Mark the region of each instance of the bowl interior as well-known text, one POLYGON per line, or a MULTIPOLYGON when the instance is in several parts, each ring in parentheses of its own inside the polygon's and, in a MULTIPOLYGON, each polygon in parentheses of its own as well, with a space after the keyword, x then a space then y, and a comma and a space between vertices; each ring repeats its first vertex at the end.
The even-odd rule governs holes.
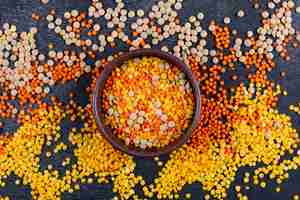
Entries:
POLYGON ((146 157, 150 157, 157 156, 168 153, 186 143, 197 123, 200 117, 200 94, 199 83, 194 77, 190 69, 180 60, 174 56, 159 50, 151 49, 140 49, 123 54, 106 65, 103 71, 100 76, 97 80, 96 87, 94 92, 93 101, 93 108, 94 114, 98 128, 100 129, 104 137, 116 148, 128 154, 136 156, 146 157), (193 117, 190 125, 182 135, 176 140, 168 145, 161 148, 145 149, 145 150, 132 146, 126 145, 123 141, 113 134, 111 128, 104 124, 104 114, 102 111, 101 101, 103 88, 104 90, 105 83, 115 67, 119 67, 128 60, 139 57, 143 57, 144 56, 150 56, 157 57, 161 59, 165 60, 171 64, 176 66, 184 73, 185 73, 188 80, 192 86, 195 101, 195 105, 193 117))

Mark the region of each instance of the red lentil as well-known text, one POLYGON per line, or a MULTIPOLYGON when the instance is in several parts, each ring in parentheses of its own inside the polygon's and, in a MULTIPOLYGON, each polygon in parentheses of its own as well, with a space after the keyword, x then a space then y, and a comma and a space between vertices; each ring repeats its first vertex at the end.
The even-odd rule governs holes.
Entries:
MULTIPOLYGON (((206 48, 208 33, 200 24, 205 15, 200 11, 197 16, 190 16, 188 22, 183 25, 177 13, 184 5, 179 1, 162 1, 154 5, 148 15, 141 11, 128 11, 121 0, 116 1, 116 8, 106 9, 99 0, 93 0, 87 12, 72 10, 65 12, 62 19, 52 9, 47 17, 48 27, 64 39, 66 46, 74 44, 84 53, 77 54, 70 51, 58 52, 52 51, 47 55, 40 54, 35 47, 36 27, 25 33, 17 33, 15 25, 5 24, 0 32, 0 44, 8 50, 9 54, 1 50, 0 65, 0 85, 2 90, 0 97, 0 116, 6 118, 16 115, 18 110, 7 102, 18 98, 22 104, 37 103, 40 109, 36 110, 28 109, 29 115, 22 109, 19 114, 20 127, 14 136, 0 136, 0 184, 4 187, 7 176, 13 172, 21 179, 22 183, 32 187, 32 199, 59 199, 62 192, 73 192, 81 188, 79 183, 91 183, 96 179, 99 184, 108 182, 107 176, 112 176, 114 191, 119 194, 121 199, 139 199, 132 189, 138 184, 143 185, 143 191, 146 197, 177 199, 181 198, 178 193, 185 184, 198 181, 209 194, 205 195, 204 199, 216 198, 227 199, 227 189, 234 179, 239 168, 243 166, 254 166, 258 163, 263 163, 267 166, 256 169, 252 178, 248 172, 242 180, 246 185, 253 179, 254 184, 263 188, 269 187, 266 176, 280 184, 289 177, 288 171, 299 169, 299 139, 287 115, 281 114, 276 109, 280 90, 268 77, 269 72, 277 66, 273 59, 276 51, 286 62, 292 59, 287 49, 290 44, 297 47, 295 40, 299 40, 299 34, 292 24, 292 17, 296 8, 295 2, 290 0, 268 2, 268 10, 261 10, 261 26, 253 31, 248 31, 244 38, 237 30, 231 31, 229 22, 233 19, 227 17, 225 26, 212 22, 209 27, 214 39, 213 49, 206 48), (174 54, 189 64, 195 75, 201 82, 202 96, 202 114, 201 121, 188 144, 171 155, 153 184, 145 185, 142 178, 134 175, 134 163, 133 159, 114 150, 100 135, 92 118, 91 105, 81 108, 71 101, 65 107, 53 98, 54 106, 50 107, 40 102, 49 92, 50 86, 76 79, 85 72, 91 72, 93 79, 88 89, 90 94, 94 87, 96 78, 101 74, 102 67, 111 57, 96 62, 93 70, 83 61, 87 56, 95 60, 97 54, 105 51, 107 46, 116 47, 118 39, 132 49, 143 47, 149 48, 172 36, 176 36, 177 44, 172 48, 162 47, 166 51, 173 49, 174 54), (68 115, 73 121, 79 118, 84 121, 84 127, 80 130, 72 129, 69 140, 75 147, 74 153, 78 161, 61 179, 52 165, 48 165, 48 170, 40 170, 39 163, 42 147, 61 135, 59 123, 64 115, 68 115), (227 89, 223 79, 224 72, 236 69, 237 64, 242 64, 246 70, 255 68, 255 72, 246 77, 250 84, 239 83, 240 78, 233 78, 238 85, 227 89), (107 27, 115 29, 106 35, 100 31, 104 27, 95 26, 99 17, 105 17, 107 27), (130 26, 133 38, 123 32, 127 19, 135 16, 139 16, 130 26), (281 159, 284 153, 296 152, 290 160, 281 159), (90 39, 83 39, 86 33, 91 38, 99 40, 95 43, 90 39), (11 43, 16 45, 9 45, 8 39, 12 39, 11 43), (232 35, 241 37, 232 39, 232 35), (214 64, 209 64, 211 58, 214 64)), ((249 198, 242 193, 243 187, 236 187, 237 197, 244 200, 249 198)), ((54 154, 65 150, 69 147, 60 142, 54 154)), ((290 110, 299 114, 299 105, 290 106, 290 110)), ((253 1, 254 7, 264 9, 259 1, 253 1)), ((44 19, 32 14, 33 19, 44 19)), ((299 195, 295 194, 292 199, 299 199, 299 195)), ((239 12, 240 17, 248 14, 239 12)), ((54 153, 49 151, 50 158, 54 153)), ((65 164, 69 163, 66 158, 65 164)))

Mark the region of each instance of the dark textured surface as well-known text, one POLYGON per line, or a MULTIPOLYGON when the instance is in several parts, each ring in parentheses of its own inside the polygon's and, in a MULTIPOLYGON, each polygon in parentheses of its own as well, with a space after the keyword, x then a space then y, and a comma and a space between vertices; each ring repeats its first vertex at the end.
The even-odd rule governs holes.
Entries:
MULTIPOLYGON (((55 48, 60 49, 65 49, 61 39, 52 32, 48 31, 46 23, 38 23, 31 21, 31 12, 47 14, 49 8, 56 8, 57 14, 62 15, 65 10, 71 9, 86 10, 88 0, 51 0, 47 6, 43 6, 38 0, 0 0, 0 24, 7 22, 17 25, 19 31, 28 31, 30 27, 35 26, 39 27, 38 42, 38 47, 41 51, 45 51, 49 42, 55 43, 55 48)), ((179 12, 182 19, 186 20, 189 15, 194 14, 201 10, 205 14, 204 27, 207 27, 207 22, 213 19, 220 22, 224 16, 232 16, 240 9, 246 10, 246 17, 232 23, 232 27, 239 30, 241 34, 249 30, 254 30, 259 24, 259 11, 252 8, 248 0, 187 0, 184 4, 184 9, 179 12)), ((294 126, 299 128, 299 118, 292 114, 287 112, 288 105, 298 102, 300 99, 300 94, 299 90, 300 84, 300 49, 290 49, 291 61, 287 63, 278 58, 276 59, 277 67, 271 74, 272 78, 276 79, 282 70, 287 71, 287 76, 278 82, 289 92, 289 96, 280 98, 280 104, 279 108, 281 112, 287 113, 293 117, 294 126)), ((282 200, 291 199, 292 194, 300 191, 300 171, 290 173, 291 178, 283 184, 282 193, 276 193, 274 187, 269 186, 268 189, 262 190, 257 187, 252 187, 247 194, 252 199, 267 199, 282 200)), ((83 185, 80 191, 72 194, 63 194, 61 199, 70 199, 75 200, 79 199, 86 200, 109 200, 113 195, 110 185, 83 185)), ((80 79, 79 84, 72 82, 62 86, 56 86, 53 93, 57 95, 64 101, 68 101, 67 92, 74 91, 79 94, 76 98, 81 104, 85 105, 88 101, 87 96, 83 91, 89 82, 89 77, 85 76, 80 79)), ((9 177, 10 182, 4 189, 0 188, 0 195, 8 195, 14 200, 25 200, 30 199, 30 189, 27 187, 13 185, 15 177, 9 177)), ((157 174, 158 170, 152 160, 144 159, 136 159, 137 165, 136 174, 144 176, 146 181, 149 184, 157 174)), ((143 8, 146 12, 156 0, 126 0, 126 6, 132 8, 143 8)), ((203 199, 204 194, 198 183, 185 187, 182 193, 191 191, 193 200, 203 199)), ((79 125, 66 122, 62 124, 65 135, 71 126, 79 125)), ((3 131, 9 130, 13 132, 16 128, 13 122, 11 123, 6 123, 6 127, 3 131)), ((240 169, 239 173, 236 179, 235 183, 242 183, 241 175, 246 169, 240 169)), ((294 17, 295 27, 300 28, 300 15, 294 17)), ((233 192, 233 187, 230 187, 229 199, 235 199, 233 192)), ((107 0, 103 3, 108 6, 114 4, 112 0, 107 0)), ((112 50, 108 50, 102 56, 110 54, 112 50)), ((59 158, 54 158, 53 163, 58 163, 59 158)), ((124 46, 118 45, 119 49, 124 49, 124 46)), ((42 162, 42 168, 48 163, 42 162)), ((243 70, 239 70, 239 74, 243 74, 243 70)), ((174 42, 171 38, 168 42, 174 42)), ((66 153, 72 155, 72 151, 66 153)), ((299 5, 300 1, 295 1, 299 5)), ((228 86, 231 84, 228 80, 228 86)))

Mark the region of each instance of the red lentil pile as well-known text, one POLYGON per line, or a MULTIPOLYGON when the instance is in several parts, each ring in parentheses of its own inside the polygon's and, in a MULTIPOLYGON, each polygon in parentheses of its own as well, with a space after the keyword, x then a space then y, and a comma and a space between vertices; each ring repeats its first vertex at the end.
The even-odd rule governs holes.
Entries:
POLYGON ((106 82, 103 94, 102 106, 105 113, 105 123, 113 128, 113 132, 128 145, 133 145, 142 149, 151 148, 158 148, 166 146, 178 138, 190 124, 194 109, 194 96, 189 81, 185 79, 185 74, 178 68, 161 59, 153 57, 144 57, 132 59, 128 61, 121 66, 114 69, 112 73, 106 82))
MULTIPOLYGON (((299 46, 300 34, 293 22, 295 13, 300 13, 300 6, 293 0, 275 0, 264 3, 257 1, 251 1, 254 8, 260 12, 260 25, 254 30, 249 30, 244 35, 230 26, 234 16, 224 16, 223 22, 211 21, 207 28, 203 22, 206 16, 200 11, 183 22, 178 14, 185 4, 182 0, 171 0, 155 2, 149 11, 128 9, 122 0, 117 0, 114 7, 108 8, 98 0, 92 0, 87 11, 69 10, 61 16, 51 9, 48 15, 43 17, 36 13, 32 14, 33 20, 47 20, 49 30, 59 35, 65 42, 66 47, 78 46, 79 51, 55 50, 53 44, 49 43, 49 49, 46 55, 39 52, 35 38, 38 31, 36 27, 27 32, 18 33, 15 25, 5 23, 0 31, 0 116, 7 118, 17 115, 20 128, 11 136, 2 135, 0 139, 0 194, 7 183, 10 175, 15 174, 18 178, 14 184, 30 186, 32 199, 45 200, 61 199, 61 193, 72 193, 81 189, 81 184, 103 184, 111 182, 116 196, 112 199, 182 199, 201 198, 188 193, 181 197, 180 193, 185 185, 193 183, 200 183, 205 192, 204 199, 228 199, 228 189, 233 186, 237 199, 248 200, 247 193, 254 187, 264 188, 276 184, 274 191, 281 192, 283 183, 291 176, 289 172, 300 168, 299 149, 299 137, 289 115, 281 113, 277 109, 279 97, 289 95, 284 89, 269 78, 270 73, 277 65, 275 56, 279 54, 286 62, 293 59, 290 48, 299 46), (116 150, 102 138, 93 119, 91 105, 78 106, 70 94, 71 99, 65 106, 53 97, 51 106, 42 102, 54 86, 77 79, 87 72, 92 81, 86 91, 91 94, 97 77, 101 74, 104 64, 113 58, 112 56, 95 61, 94 66, 86 65, 86 59, 94 59, 102 54, 109 47, 116 48, 120 42, 130 49, 155 47, 159 46, 164 51, 172 53, 186 62, 199 80, 202 93, 201 120, 194 132, 190 141, 180 149, 172 153, 166 162, 153 158, 161 169, 151 183, 146 183, 141 176, 135 175, 135 163, 133 158, 123 154, 116 150), (72 128, 69 132, 67 141, 63 141, 62 132, 60 125, 64 119, 74 122, 82 121, 82 128, 72 128), (45 157, 50 163, 60 154, 71 150, 74 152, 63 158, 59 167, 49 163, 45 168, 41 163, 41 157, 45 157), (19 99, 20 104, 37 103, 39 109, 18 109, 8 101, 19 99), (238 170, 243 167, 256 167, 255 171, 243 173, 242 184, 236 184, 238 170), (172 36, 176 38, 176 45, 165 45, 164 41, 172 36), (236 71, 239 65, 248 73, 243 77, 238 76, 236 71), (234 85, 229 88, 225 82, 226 75, 234 85), (141 188, 143 194, 134 190, 137 186, 141 188), (212 46, 208 47, 208 40, 212 40, 212 46), (101 19, 105 21, 104 25, 100 24, 101 19), (64 173, 60 174, 59 169, 63 169, 64 173), (124 31, 128 27, 131 33, 124 31), (259 163, 264 165, 257 167, 259 163)), ((133 94, 127 89, 122 89, 118 83, 116 88, 107 91, 108 104, 105 109, 110 113, 110 107, 118 103, 125 104, 130 102, 118 101, 113 98, 128 98, 133 94), (114 94, 110 97, 109 91, 120 93, 124 91, 124 95, 114 94), (109 104, 110 98, 113 104, 109 104)), ((179 101, 188 107, 192 105, 192 99, 188 92, 179 92, 177 98, 191 99, 190 102, 179 101)), ((245 10, 239 9, 236 14, 238 20, 249 16, 245 10)), ((118 80, 126 77, 126 69, 114 72, 118 80)), ((299 103, 289 106, 290 111, 300 114, 299 103)), ((128 122, 130 110, 121 123, 114 124, 121 127, 128 122)), ((295 200, 299 199, 299 194, 289 194, 295 200)), ((280 72, 281 77, 288 76, 288 72, 280 72)), ((161 106, 170 106, 160 99, 161 106)), ((6 195, 0 199, 10 199, 6 195)), ((173 75, 179 72, 171 71, 173 75)), ((153 83, 150 78, 148 84, 153 83)), ((172 119, 177 126, 177 121, 172 119)))

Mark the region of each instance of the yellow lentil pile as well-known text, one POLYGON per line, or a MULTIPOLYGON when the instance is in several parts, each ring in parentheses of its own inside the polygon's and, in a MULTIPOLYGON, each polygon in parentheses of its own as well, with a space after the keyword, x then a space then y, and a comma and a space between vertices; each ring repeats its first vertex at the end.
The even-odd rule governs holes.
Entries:
MULTIPOLYGON (((231 184, 234 180, 238 169, 243 166, 256 166, 257 163, 263 163, 268 165, 268 169, 273 169, 271 167, 273 163, 277 163, 282 155, 287 151, 291 151, 297 148, 299 140, 296 130, 292 126, 290 119, 287 115, 281 114, 276 110, 268 106, 269 95, 263 94, 254 98, 249 87, 249 91, 244 88, 246 92, 241 97, 243 98, 241 102, 243 106, 234 110, 238 117, 232 124, 233 129, 230 134, 232 141, 228 144, 225 140, 215 141, 209 141, 207 151, 201 152, 190 146, 186 146, 172 155, 170 160, 166 163, 160 174, 160 177, 155 180, 155 187, 152 191, 157 193, 158 198, 171 198, 173 192, 179 192, 186 183, 200 182, 205 190, 210 192, 213 197, 219 199, 223 199, 227 197, 227 191, 231 184)), ((297 165, 296 159, 294 165, 297 165)))
MULTIPOLYGON (((0 183, 3 188, 6 183, 6 178, 13 173, 21 179, 21 183, 30 186, 32 190, 31 194, 33 199, 42 199, 47 200, 60 199, 60 195, 64 192, 71 193, 80 189, 79 184, 92 184, 93 180, 91 176, 95 178, 96 183, 108 183, 108 177, 113 177, 114 191, 118 193, 122 198, 127 199, 133 195, 132 191, 135 186, 143 181, 142 177, 138 177, 133 174, 135 164, 131 158, 118 152, 102 138, 91 118, 86 120, 90 125, 77 131, 73 129, 69 136, 69 141, 75 146, 74 155, 77 159, 77 163, 72 165, 70 170, 66 170, 63 177, 58 170, 48 165, 48 169, 40 170, 40 157, 44 146, 54 141, 59 142, 61 135, 61 130, 59 125, 62 119, 66 117, 62 108, 56 107, 52 107, 35 110, 32 116, 26 115, 22 117, 23 124, 11 138, 2 139, 0 144, 1 149, 0 164, 0 183)), ((51 154, 49 151, 49 156, 45 155, 51 159, 51 154)), ((53 155, 60 153, 56 151, 53 155)))
POLYGON ((177 66, 171 65, 167 62, 158 58, 152 57, 144 57, 130 60, 114 70, 106 82, 103 92, 102 106, 105 113, 105 124, 113 128, 113 133, 128 145, 133 145, 142 149, 151 148, 158 148, 163 147, 173 142, 182 135, 185 130, 190 126, 194 111, 195 101, 190 83, 186 80, 185 75, 177 66))
MULTIPOLYGON (((206 193, 203 199, 229 199, 228 190, 233 186, 237 199, 248 200, 247 191, 254 186, 264 189, 269 187, 269 181, 276 180, 276 192, 282 192, 281 184, 290 177, 290 171, 299 169, 300 159, 299 136, 289 115, 278 112, 279 97, 289 94, 270 78, 270 72, 277 67, 277 54, 286 62, 295 59, 290 55, 291 47, 300 47, 300 33, 296 24, 293 20, 295 15, 300 12, 296 1, 288 0, 273 0, 265 4, 259 1, 250 1, 260 13, 260 24, 254 30, 250 30, 243 34, 232 28, 231 22, 236 18, 225 16, 222 21, 212 20, 206 25, 204 12, 200 11, 183 19, 179 15, 187 3, 182 0, 170 0, 154 2, 147 12, 141 9, 129 9, 123 0, 116 0, 116 4, 110 8, 99 0, 94 0, 89 3, 87 10, 67 10, 61 15, 51 8, 46 16, 36 13, 30 13, 33 20, 43 23, 46 21, 49 31, 58 35, 65 43, 65 49, 58 50, 55 44, 49 43, 45 54, 40 52, 37 43, 38 28, 34 27, 26 32, 19 32, 14 24, 5 23, 0 31, 0 119, 15 117, 20 126, 14 134, 4 134, 0 136, 0 195, 5 188, 11 176, 18 176, 15 185, 24 185, 30 187, 32 199, 43 200, 61 199, 63 194, 76 192, 82 189, 82 185, 93 184, 113 184, 114 200, 135 199, 200 199, 192 193, 181 194, 184 186, 193 183, 200 184, 206 193), (130 50, 141 48, 159 48, 180 58, 189 65, 201 88, 201 118, 189 142, 179 149, 173 152, 166 161, 154 157, 159 170, 149 183, 144 177, 137 175, 135 159, 116 150, 101 136, 93 118, 91 104, 80 106, 76 104, 72 93, 68 102, 64 104, 52 96, 50 105, 42 100, 50 95, 52 87, 79 80, 85 73, 92 81, 86 89, 90 98, 95 85, 96 78, 101 74, 104 64, 113 59, 115 55, 103 57, 107 49, 118 49, 120 44, 124 45, 130 50), (235 184, 238 172, 242 167, 256 167, 253 173, 245 172, 242 178, 243 184, 235 184), (62 126, 65 120, 79 125, 65 132, 62 126), (68 156, 64 156, 59 166, 53 163, 57 156, 69 152, 68 156), (245 77, 239 76, 237 71, 239 66, 248 73, 245 77), (228 74, 234 85, 228 88, 225 78, 228 74), (166 45, 165 40, 175 38, 175 45, 166 45), (20 106, 13 104, 10 100, 17 100, 20 106), (93 60, 93 64, 89 64, 88 60, 93 60)), ((169 117, 181 116, 174 102, 167 98, 158 97, 161 102, 170 101, 173 115, 169 117)), ((248 17, 247 9, 240 9, 235 13, 238 21, 248 17)), ((296 103, 288 107, 290 111, 300 114, 300 106, 296 103)), ((299 194, 294 193, 289 196, 295 200, 299 199, 299 194)), ((191 99, 180 92, 176 97, 191 99)), ((116 71, 117 76, 125 76, 124 71, 116 71)), ((289 74, 283 71, 279 74, 283 78, 289 74)), ((7 125, 0 120, 0 130, 7 125)), ((11 197, 0 196, 1 200, 11 197)), ((114 124, 119 127, 123 122, 114 124)), ((117 98, 122 94, 114 94, 117 98)))
POLYGON ((22 184, 30 186, 32 190, 31 194, 33 199, 51 199, 58 197, 61 191, 60 189, 66 184, 62 180, 58 179, 58 174, 56 170, 47 171, 49 170, 41 171, 39 170, 40 154, 41 156, 43 145, 46 140, 52 140, 60 131, 59 123, 63 115, 60 109, 56 107, 50 110, 44 109, 35 111, 32 118, 26 117, 25 122, 9 140, 5 140, 1 145, 2 149, 2 153, 0 159, 0 170, 1 178, 0 176, 1 185, 5 187, 5 178, 6 178, 13 173, 22 179, 22 184), (49 188, 44 186, 49 184, 49 188))
POLYGON ((80 117, 85 121, 84 127, 79 130, 73 129, 69 136, 69 141, 76 146, 74 153, 77 159, 77 165, 73 167, 73 170, 68 172, 69 176, 64 177, 70 181, 79 180, 82 184, 86 181, 84 177, 93 176, 97 179, 97 183, 109 183, 107 177, 113 177, 114 192, 118 193, 122 199, 128 199, 134 195, 133 188, 138 184, 142 182, 143 178, 134 174, 135 163, 132 158, 117 151, 103 138, 101 136, 93 119, 91 109, 88 105, 84 111, 87 114, 80 117))

